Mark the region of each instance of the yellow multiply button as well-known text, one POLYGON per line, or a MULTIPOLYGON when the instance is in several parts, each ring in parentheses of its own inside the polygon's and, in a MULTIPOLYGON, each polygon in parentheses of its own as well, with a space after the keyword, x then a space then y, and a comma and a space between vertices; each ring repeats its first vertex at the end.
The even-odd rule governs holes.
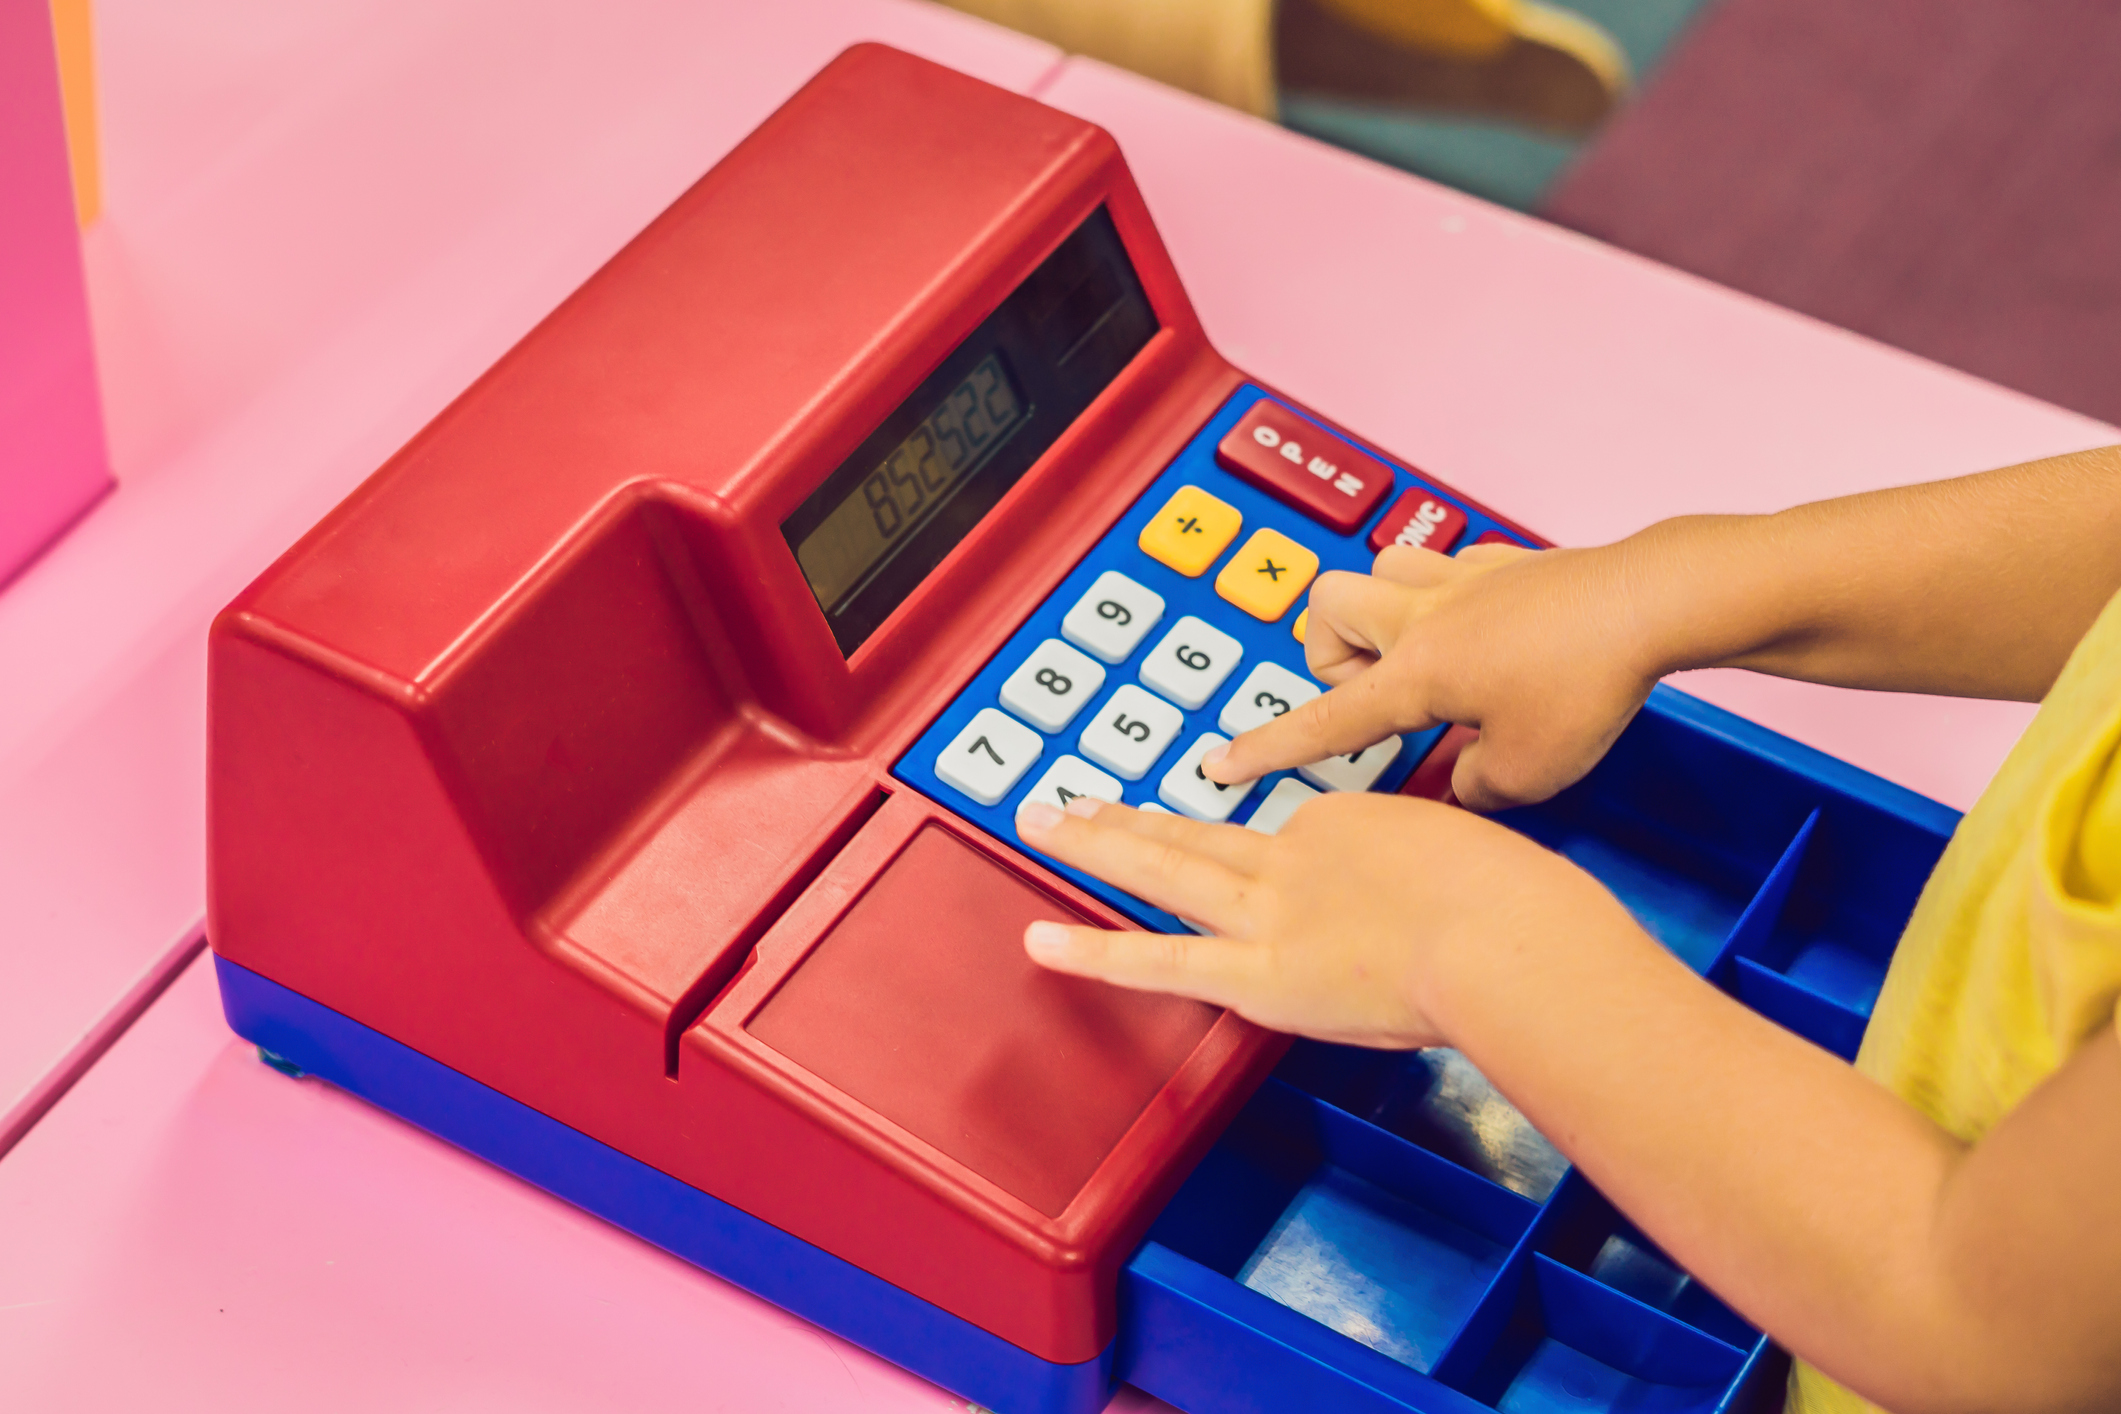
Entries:
POLYGON ((1243 522, 1239 510, 1190 484, 1179 489, 1141 532, 1138 544, 1145 553, 1187 577, 1200 577, 1236 536, 1243 522))
POLYGON ((1309 585, 1319 567, 1318 555, 1274 529, 1257 529, 1219 574, 1214 586, 1221 597, 1262 621, 1273 622, 1281 617, 1309 585))

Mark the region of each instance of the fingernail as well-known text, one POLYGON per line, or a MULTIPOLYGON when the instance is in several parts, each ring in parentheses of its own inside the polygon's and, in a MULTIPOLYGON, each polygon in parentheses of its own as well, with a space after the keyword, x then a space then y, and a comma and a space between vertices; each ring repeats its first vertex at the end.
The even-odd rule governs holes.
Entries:
POLYGON ((1069 940, 1069 930, 1065 925, 1048 921, 1035 921, 1027 926, 1024 940, 1027 951, 1037 955, 1056 956, 1066 951, 1069 940))
POLYGON ((1018 828, 1037 834, 1046 833, 1058 825, 1062 817, 1062 811, 1046 802, 1030 802, 1021 807, 1017 815, 1018 828))
POLYGON ((1093 796, 1078 796, 1068 802, 1066 813, 1085 819, 1094 817, 1104 806, 1107 802, 1093 796))

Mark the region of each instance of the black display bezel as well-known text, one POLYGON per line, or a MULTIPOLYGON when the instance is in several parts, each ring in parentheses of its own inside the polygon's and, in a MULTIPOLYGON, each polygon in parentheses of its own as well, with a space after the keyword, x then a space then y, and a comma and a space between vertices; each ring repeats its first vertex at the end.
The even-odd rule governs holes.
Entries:
POLYGON ((819 602, 842 654, 850 656, 988 512, 1151 339, 1160 327, 1108 212, 1100 206, 907 396, 781 524, 791 554, 985 358, 998 353, 1029 413, 921 526, 895 545, 835 603, 819 602))

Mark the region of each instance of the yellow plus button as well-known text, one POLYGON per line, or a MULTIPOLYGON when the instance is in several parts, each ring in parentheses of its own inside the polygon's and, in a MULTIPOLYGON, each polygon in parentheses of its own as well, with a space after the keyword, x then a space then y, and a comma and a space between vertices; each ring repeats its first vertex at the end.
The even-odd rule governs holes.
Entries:
POLYGON ((1138 545, 1145 553, 1187 577, 1199 577, 1234 539, 1243 523, 1239 510, 1190 484, 1179 489, 1141 532, 1138 545))
POLYGON ((1221 597, 1262 621, 1273 622, 1281 617, 1310 584, 1320 565, 1316 554, 1273 529, 1258 529, 1219 573, 1214 586, 1221 597))

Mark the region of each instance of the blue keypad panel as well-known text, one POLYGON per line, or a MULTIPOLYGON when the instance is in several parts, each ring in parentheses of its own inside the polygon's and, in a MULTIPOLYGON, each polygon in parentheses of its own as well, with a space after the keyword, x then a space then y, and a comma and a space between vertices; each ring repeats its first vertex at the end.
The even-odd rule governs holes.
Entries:
MULTIPOLYGON (((1217 443, 1265 393, 1249 385, 1234 394, 896 764, 896 776, 991 833, 1037 855, 1016 833, 1015 812, 1031 798, 1057 803, 1083 794, 1236 823, 1280 821, 1311 792, 1358 789, 1396 791, 1442 733, 1432 731, 1227 790, 1217 788, 1194 768, 1200 753, 1323 690, 1309 675, 1293 626, 1309 600, 1306 590, 1272 621, 1263 621, 1217 591, 1219 575, 1301 573, 1302 557, 1258 531, 1271 531, 1317 556, 1318 570, 1368 571, 1374 556, 1367 543, 1371 522, 1344 537, 1223 470, 1214 459, 1217 443), (1198 576, 1186 576, 1142 548, 1143 530, 1188 486, 1237 511, 1242 524, 1204 527, 1226 543, 1198 576)), ((1184 926, 1171 915, 1048 858, 1046 863, 1148 928, 1171 932, 1184 926)), ((1470 518, 1460 545, 1503 527, 1396 465, 1395 487, 1378 502, 1384 514, 1409 489, 1460 505, 1470 518)))

